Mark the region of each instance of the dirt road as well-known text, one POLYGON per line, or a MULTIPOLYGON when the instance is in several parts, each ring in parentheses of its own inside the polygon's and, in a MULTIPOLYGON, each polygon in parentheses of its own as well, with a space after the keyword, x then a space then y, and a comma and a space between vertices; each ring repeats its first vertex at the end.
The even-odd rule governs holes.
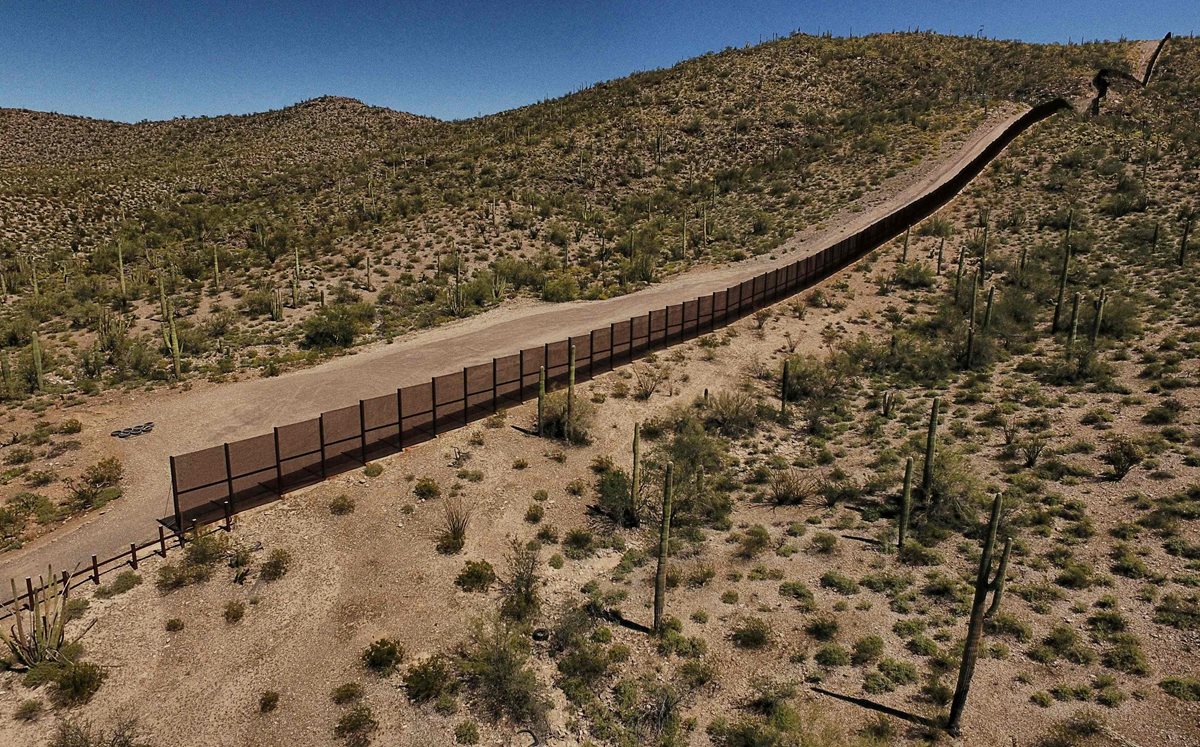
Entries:
POLYGON ((639 292, 603 301, 551 304, 528 301, 515 302, 462 321, 361 350, 315 367, 269 378, 218 385, 200 384, 189 390, 123 394, 73 412, 92 434, 106 434, 117 428, 153 419, 157 425, 151 434, 126 441, 108 438, 98 447, 123 459, 127 472, 125 496, 97 514, 72 522, 16 551, 0 557, 0 578, 45 574, 47 567, 70 568, 96 554, 104 559, 154 535, 156 520, 171 513, 168 456, 268 432, 273 427, 316 417, 319 413, 416 383, 528 347, 582 333, 593 328, 710 293, 816 252, 867 225, 946 181, 999 136, 1027 108, 1015 105, 992 113, 961 145, 947 148, 939 159, 897 177, 828 222, 829 228, 816 227, 796 235, 774 253, 733 265, 695 269, 639 292))

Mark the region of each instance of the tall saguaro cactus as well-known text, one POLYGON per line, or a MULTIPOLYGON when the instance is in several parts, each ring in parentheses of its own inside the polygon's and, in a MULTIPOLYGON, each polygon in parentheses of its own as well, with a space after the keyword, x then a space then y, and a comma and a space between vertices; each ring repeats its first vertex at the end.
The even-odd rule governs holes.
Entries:
POLYGON ((1073 221, 1073 211, 1069 211, 1063 250, 1063 259, 1060 271, 1057 296, 1052 327, 1052 334, 1057 334, 1060 330, 1063 306, 1065 302, 1067 279, 1072 251, 1071 242, 1071 237, 1073 221))
POLYGON ((974 356, 976 340, 976 326, 978 291, 977 285, 978 275, 976 275, 971 285, 971 295, 969 307, 968 332, 967 337, 967 345, 965 361, 965 369, 972 369, 974 362, 974 356))
POLYGON ((940 406, 940 398, 934 398, 932 402, 927 432, 927 440, 925 452, 925 461, 923 466, 922 487, 923 498, 928 501, 932 493, 934 470, 938 417, 940 406))
POLYGON ((640 450, 640 423, 635 422, 633 433, 631 474, 630 486, 629 505, 630 515, 636 518, 638 499, 640 492, 641 469, 640 450))
POLYGON ((1093 352, 1096 347, 1100 331, 1103 321, 1103 315, 1106 303, 1106 289, 1102 288, 1099 296, 1094 303, 1094 313, 1091 330, 1089 336, 1089 347, 1093 352))
POLYGON ((903 241, 902 260, 901 258, 902 263, 907 263, 908 259, 910 242, 911 226, 910 224, 906 229, 904 235, 903 241))
POLYGON ((967 635, 957 683, 946 728, 949 733, 957 736, 960 732, 961 720, 978 655, 979 644, 982 637, 988 593, 1003 586, 999 573, 996 580, 989 580, 1002 507, 1002 496, 997 495, 993 501, 989 524, 977 575, 967 635))
POLYGON ((790 365, 789 360, 785 358, 783 365, 780 386, 780 419, 785 421, 787 417, 787 392, 789 372, 790 365))
POLYGON ((1186 255, 1192 222, 1194 217, 1194 213, 1189 211, 1186 217, 1181 238, 1178 259, 1178 264, 1181 266, 1185 265, 1186 255))
POLYGON ((655 634, 661 634, 667 582, 667 560, 670 537, 670 527, 672 507, 673 473, 673 463, 667 463, 665 470, 664 485, 658 554, 658 561, 655 582, 654 610, 653 629, 655 634))
POLYGON ((1079 306, 1081 295, 1078 291, 1073 294, 1071 314, 1067 342, 1065 351, 1067 360, 1071 360, 1078 333, 1078 318, 1079 306))
POLYGON ((914 461, 912 457, 908 457, 906 461, 899 520, 897 550, 902 552, 906 542, 911 510, 911 497, 914 461))
POLYGON ((38 391, 44 390, 44 375, 42 349, 39 336, 35 329, 31 335, 31 353, 35 370, 36 387, 38 391))

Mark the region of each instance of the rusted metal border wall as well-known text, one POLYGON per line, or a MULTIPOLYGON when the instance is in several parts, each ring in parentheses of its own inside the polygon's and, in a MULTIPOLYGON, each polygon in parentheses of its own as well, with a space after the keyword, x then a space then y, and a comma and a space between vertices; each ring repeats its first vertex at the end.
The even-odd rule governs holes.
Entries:
POLYGON ((176 529, 270 502, 291 491, 358 467, 537 396, 539 370, 544 366, 549 387, 566 383, 569 347, 576 346, 577 380, 583 381, 661 348, 705 334, 809 287, 855 261, 942 207, 980 173, 1013 139, 1039 121, 1068 106, 1061 98, 1030 109, 945 183, 854 234, 813 255, 706 296, 651 311, 580 336, 513 353, 377 397, 324 413, 315 419, 273 428, 273 432, 170 458, 176 529))

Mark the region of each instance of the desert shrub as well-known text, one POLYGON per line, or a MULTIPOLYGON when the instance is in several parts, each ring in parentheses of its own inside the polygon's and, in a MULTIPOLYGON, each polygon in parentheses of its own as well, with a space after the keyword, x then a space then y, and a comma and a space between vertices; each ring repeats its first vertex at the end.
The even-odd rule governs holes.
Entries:
POLYGON ((277 691, 265 691, 260 695, 259 702, 259 709, 260 713, 268 713, 274 711, 278 706, 280 696, 277 691))
MULTIPOLYGON (((567 391, 558 391, 547 395, 544 402, 543 413, 543 432, 545 437, 568 440, 567 417, 567 391)), ((590 432, 594 418, 594 406, 588 401, 576 395, 571 413, 570 432, 569 443, 583 445, 590 443, 591 436, 590 432)))
POLYGON ((746 529, 742 534, 739 541, 737 555, 748 560, 760 554, 770 546, 771 538, 768 530, 764 526, 756 524, 746 529))
POLYGON ((1069 627, 1062 625, 1053 628, 1044 640, 1041 645, 1029 651, 1029 656, 1035 660, 1044 663, 1051 663, 1060 658, 1064 658, 1073 663, 1080 664, 1089 664, 1095 661, 1096 655, 1082 640, 1078 633, 1069 627))
POLYGON ((836 571, 831 570, 823 574, 820 580, 820 585, 824 588, 829 588, 846 595, 857 594, 859 590, 858 584, 855 580, 836 571))
POLYGON ((503 598, 501 604, 501 612, 504 617, 523 623, 532 620, 536 615, 540 607, 538 588, 540 582, 539 571, 540 560, 538 549, 521 543, 514 538, 510 543, 510 548, 506 557, 508 572, 502 583, 503 598))
POLYGON ((332 702, 338 705, 342 705, 360 700, 363 695, 363 689, 361 685, 355 682, 347 682, 334 688, 331 692, 331 698, 332 702))
POLYGON ((94 728, 90 723, 67 720, 59 723, 57 730, 49 743, 49 747, 146 747, 146 744, 139 739, 135 720, 122 718, 110 731, 94 728))
POLYGON ((1194 595, 1186 596, 1172 592, 1165 595, 1155 608, 1154 621, 1160 624, 1168 625, 1181 630, 1195 630, 1200 629, 1200 595, 1194 595))
POLYGON ((455 728, 455 740, 457 744, 464 745, 473 745, 478 744, 480 739, 479 730, 477 724, 473 721, 468 720, 458 723, 455 728))
POLYGON ((414 496, 422 500, 432 500, 440 497, 441 491, 437 481, 430 477, 424 476, 417 479, 413 489, 414 496))
POLYGON ((492 565, 485 560, 467 561, 464 568, 457 576, 455 582, 460 588, 467 592, 486 592, 497 579, 492 565))
POLYGON ((377 477, 383 473, 383 466, 377 463, 371 463, 365 466, 364 471, 365 476, 373 478, 373 477, 377 477))
POLYGON ((329 509, 331 514, 339 516, 353 513, 355 506, 355 501, 348 495, 342 494, 330 500, 329 509))
POLYGON ((853 647, 853 651, 851 659, 854 664, 859 665, 876 660, 883 653, 884 647, 884 641, 880 636, 874 635, 861 638, 854 643, 853 647))
POLYGON ((706 427, 715 429, 723 435, 729 437, 737 437, 752 430, 758 425, 758 404, 747 392, 736 391, 721 391, 709 397, 704 414, 704 423, 706 427))
POLYGON ((437 539, 436 545, 438 552, 445 554, 456 554, 464 548, 471 517, 471 510, 456 500, 450 500, 444 504, 443 528, 437 539))
POLYGON ((88 662, 77 661, 65 663, 54 676, 54 688, 52 697, 56 704, 64 706, 74 706, 87 703, 100 688, 107 676, 106 671, 98 664, 88 662))
POLYGON ((355 304, 333 304, 320 308, 316 313, 304 320, 302 327, 304 334, 300 346, 311 349, 326 349, 344 348, 353 345, 356 337, 361 330, 374 317, 374 310, 370 305, 363 303, 355 304))
POLYGON ((825 667, 831 667, 844 666, 850 664, 851 660, 850 652, 840 645, 833 643, 828 643, 818 649, 814 656, 814 661, 818 664, 825 667))
POLYGON ((1050 728, 1045 736, 1037 743, 1038 747, 1076 747, 1087 742, 1088 738, 1095 736, 1103 731, 1103 724, 1097 716, 1087 711, 1079 711, 1066 720, 1056 724, 1050 728))
POLYGON ((813 551, 819 554, 832 554, 837 547, 837 536, 829 532, 822 532, 815 533, 811 541, 813 551))
POLYGON ((271 551, 266 561, 264 561, 260 569, 259 574, 260 578, 265 581, 275 581, 284 577, 289 570, 292 560, 290 552, 282 548, 278 548, 271 551))
POLYGON ((95 596, 102 599, 110 598, 129 591, 142 583, 142 579, 141 575, 133 571, 122 571, 108 586, 103 586, 96 590, 95 596))
POLYGON ((898 266, 892 278, 893 282, 900 287, 908 289, 916 289, 932 287, 936 276, 933 268, 924 263, 915 262, 902 264, 898 266))
POLYGON ((1165 692, 1173 697, 1190 702, 1200 701, 1200 678, 1189 676, 1182 676, 1178 677, 1168 677, 1160 682, 1160 688, 1165 692))
POLYGON ((640 523, 636 502, 636 496, 631 496, 631 487, 629 478, 626 472, 620 468, 606 467, 597 473, 596 489, 598 509, 619 526, 634 527, 640 523))
POLYGON ((988 633, 1012 637, 1021 642, 1026 642, 1032 638, 1032 629, 1030 625, 1013 614, 1005 612, 999 612, 992 617, 985 620, 985 627, 988 633))
POLYGON ((808 612, 815 609, 815 602, 813 594, 809 588, 802 582, 797 580, 781 583, 779 591, 780 595, 794 600, 797 610, 803 612, 808 612))
POLYGON ((1117 633, 1109 636, 1109 647, 1102 653, 1101 660, 1104 666, 1114 670, 1140 676, 1144 676, 1150 673, 1150 667, 1137 638, 1131 634, 1125 633, 1117 633))
POLYGON ((425 703, 447 694, 452 694, 457 691, 458 681, 448 659, 440 656, 435 656, 409 668, 404 677, 404 682, 409 699, 418 703, 425 703))
POLYGON ((362 655, 362 661, 368 669, 382 676, 387 676, 393 673, 403 658, 405 653, 403 646, 396 639, 382 638, 371 643, 364 651, 362 655))
POLYGON ((165 630, 168 632, 178 632, 184 629, 184 622, 179 618, 169 618, 165 624, 165 630))
POLYGON ((538 726, 544 724, 550 705, 543 688, 529 662, 529 645, 527 636, 520 627, 500 617, 492 617, 474 622, 470 638, 460 660, 460 670, 482 706, 493 718, 506 717, 519 724, 538 726))
POLYGON ((596 547, 595 539, 592 531, 582 528, 573 528, 567 532, 563 540, 564 551, 566 556, 573 559, 583 559, 594 554, 596 547))
POLYGON ((335 725, 334 732, 335 736, 346 740, 348 744, 362 745, 366 744, 368 735, 378 729, 378 724, 370 707, 364 704, 358 704, 343 714, 335 725))
POLYGON ((226 603, 223 610, 223 616, 227 624, 234 624, 240 621, 244 616, 246 608, 244 602, 234 600, 226 603))
POLYGON ((735 645, 741 648, 758 649, 768 646, 771 642, 773 635, 770 625, 766 621, 756 617, 747 617, 740 621, 734 628, 731 634, 731 638, 735 645))
POLYGON ((224 558, 229 549, 228 539, 224 534, 215 532, 192 538, 184 547, 183 558, 177 563, 166 563, 160 566, 156 583, 160 591, 167 591, 207 580, 211 575, 212 568, 224 558))
POLYGON ((768 487, 768 495, 771 503, 778 506, 800 505, 818 494, 820 487, 819 481, 796 469, 786 469, 772 473, 768 487))
POLYGON ((812 618, 805 627, 805 631, 811 636, 817 640, 824 641, 831 641, 837 633, 839 628, 837 620, 830 616, 824 615, 812 618))
POLYGON ((1115 480, 1121 480, 1133 469, 1145 459, 1145 450, 1138 442, 1127 436, 1119 435, 1108 439, 1107 446, 1100 459, 1111 468, 1110 477, 1115 480))
POLYGON ((540 505, 535 503, 530 505, 525 512, 524 519, 527 523, 535 524, 539 523, 543 518, 545 513, 544 508, 540 505))
POLYGON ((97 508, 121 495, 119 485, 124 473, 123 465, 116 457, 108 457, 97 462, 86 468, 77 480, 65 480, 70 492, 70 504, 77 509, 86 509, 97 508))

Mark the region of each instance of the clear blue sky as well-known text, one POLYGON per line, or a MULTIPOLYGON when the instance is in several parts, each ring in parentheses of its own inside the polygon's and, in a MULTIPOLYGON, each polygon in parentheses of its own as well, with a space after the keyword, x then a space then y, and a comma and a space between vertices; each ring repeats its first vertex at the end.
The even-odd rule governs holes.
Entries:
POLYGON ((841 35, 915 28, 1036 41, 1107 38, 1157 38, 1167 31, 1186 34, 1200 28, 1198 0, 905 0, 784 1, 680 0, 523 2, 457 2, 453 0, 393 2, 167 2, 0 0, 0 105, 129 121, 273 109, 324 94, 351 96, 373 104, 444 118, 461 118, 516 107, 639 70, 665 66, 705 52, 799 31, 841 35))

